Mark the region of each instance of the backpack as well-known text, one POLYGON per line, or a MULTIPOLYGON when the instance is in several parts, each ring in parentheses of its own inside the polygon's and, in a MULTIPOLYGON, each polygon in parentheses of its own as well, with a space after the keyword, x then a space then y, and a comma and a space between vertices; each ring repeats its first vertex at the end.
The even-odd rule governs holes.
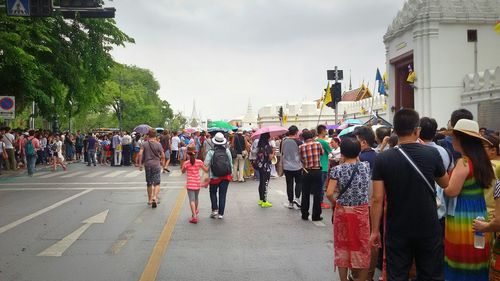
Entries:
POLYGON ((230 175, 232 170, 231 171, 232 166, 226 152, 226 148, 224 147, 220 147, 220 146, 213 149, 214 153, 211 162, 210 168, 213 175, 218 177, 230 175))
POLYGON ((442 139, 437 141, 437 145, 438 145, 444 148, 446 151, 448 155, 450 162, 449 167, 445 167, 447 171, 448 171, 454 162, 454 159, 452 151, 452 147, 450 147, 450 144, 444 139, 442 139))
POLYGON ((34 146, 32 142, 32 139, 27 139, 27 140, 24 147, 26 156, 34 156, 35 154, 35 150, 34 146))

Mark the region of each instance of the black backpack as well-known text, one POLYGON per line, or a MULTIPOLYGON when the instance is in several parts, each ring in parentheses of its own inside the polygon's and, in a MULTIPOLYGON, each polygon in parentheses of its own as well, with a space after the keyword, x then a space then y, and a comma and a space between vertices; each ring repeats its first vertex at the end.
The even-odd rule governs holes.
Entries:
POLYGON ((226 148, 221 146, 216 146, 213 150, 214 152, 213 156, 211 160, 211 171, 213 175, 219 177, 226 176, 231 174, 231 163, 229 158, 226 152, 226 148))

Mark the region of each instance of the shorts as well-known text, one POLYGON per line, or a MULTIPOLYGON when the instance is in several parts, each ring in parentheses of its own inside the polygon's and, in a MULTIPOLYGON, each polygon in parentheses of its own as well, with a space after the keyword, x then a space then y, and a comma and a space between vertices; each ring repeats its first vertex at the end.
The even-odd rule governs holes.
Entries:
POLYGON ((190 202, 198 202, 198 198, 199 192, 201 190, 195 190, 187 189, 187 191, 188 197, 190 202))
POLYGON ((170 153, 171 155, 170 150, 166 150, 165 153, 165 159, 168 160, 170 159, 170 153))
POLYGON ((148 186, 155 185, 160 185, 161 181, 161 174, 162 168, 159 166, 145 166, 145 170, 146 182, 148 186))

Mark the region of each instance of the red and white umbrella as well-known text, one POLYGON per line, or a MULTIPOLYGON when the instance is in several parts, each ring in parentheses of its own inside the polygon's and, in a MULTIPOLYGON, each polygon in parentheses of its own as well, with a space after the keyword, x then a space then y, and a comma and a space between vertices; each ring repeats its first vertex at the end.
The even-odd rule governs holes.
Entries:
POLYGON ((270 126, 264 127, 258 130, 254 133, 251 135, 252 139, 256 139, 260 137, 260 135, 264 134, 265 133, 269 133, 271 137, 281 136, 287 132, 288 132, 288 129, 280 126, 271 125, 273 126, 270 126))

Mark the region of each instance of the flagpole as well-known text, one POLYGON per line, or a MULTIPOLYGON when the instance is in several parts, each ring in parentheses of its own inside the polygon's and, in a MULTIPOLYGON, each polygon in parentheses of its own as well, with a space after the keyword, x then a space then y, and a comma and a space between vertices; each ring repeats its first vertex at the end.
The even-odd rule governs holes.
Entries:
POLYGON ((325 98, 324 96, 321 102, 320 113, 318 119, 316 128, 318 125, 319 127, 320 120, 321 118, 324 105, 324 101, 326 97, 326 92, 325 94, 325 98))

